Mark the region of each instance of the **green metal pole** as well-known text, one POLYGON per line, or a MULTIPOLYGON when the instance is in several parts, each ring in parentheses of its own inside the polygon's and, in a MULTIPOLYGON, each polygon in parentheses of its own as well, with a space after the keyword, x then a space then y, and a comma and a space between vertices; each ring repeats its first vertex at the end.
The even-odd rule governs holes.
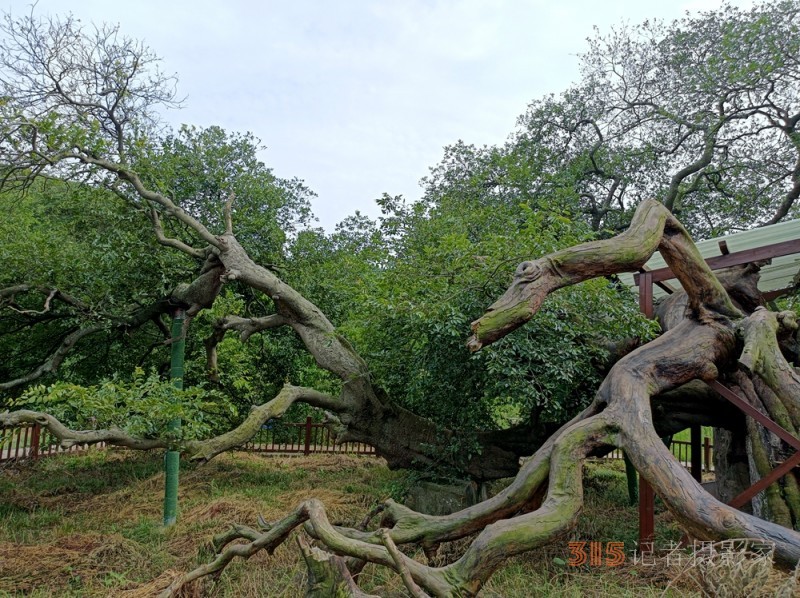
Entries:
MULTIPOLYGON (((165 479, 164 516, 163 520, 164 526, 171 526, 176 522, 178 506, 177 501, 179 477, 179 464, 180 452, 175 450, 168 450, 165 455, 165 479)), ((173 341, 171 345, 171 368, 170 377, 174 388, 183 389, 185 343, 183 327, 185 319, 185 313, 181 308, 173 314, 172 329, 172 335, 173 341)), ((179 431, 181 426, 180 419, 173 419, 167 428, 171 431, 179 431)))
POLYGON ((623 452, 629 501, 629 505, 633 506, 637 504, 639 500, 639 492, 637 472, 626 453, 623 452))
MULTIPOLYGON (((638 475, 636 470, 626 454, 623 452, 629 500, 629 504, 632 506, 636 504, 639 500, 639 492, 638 475)), ((662 438, 662 440, 669 449, 672 442, 672 435, 662 438)))

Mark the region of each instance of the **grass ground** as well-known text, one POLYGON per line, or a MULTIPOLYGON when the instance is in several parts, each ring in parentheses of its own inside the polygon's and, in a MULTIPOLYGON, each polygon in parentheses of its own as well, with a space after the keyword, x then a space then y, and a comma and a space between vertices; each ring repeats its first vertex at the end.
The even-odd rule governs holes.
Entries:
MULTIPOLYGON (((691 437, 691 433, 688 428, 674 435, 673 436, 673 440, 676 440, 686 442, 690 442, 691 437)), ((701 438, 704 439, 707 437, 713 442, 713 428, 709 426, 701 426, 701 438)))
MULTIPOLYGON (((404 488, 404 473, 390 471, 376 458, 338 455, 301 457, 262 456, 240 453, 225 455, 204 466, 183 469, 180 488, 181 519, 167 531, 160 526, 163 491, 162 461, 157 455, 97 451, 78 456, 63 456, 0 471, 0 596, 26 595, 36 597, 118 596, 131 598, 154 595, 179 572, 190 569, 209 555, 198 555, 198 550, 212 536, 235 522, 253 525, 259 512, 268 520, 280 517, 304 498, 315 496, 325 501, 332 521, 353 524, 376 502, 404 488)), ((577 529, 557 544, 513 559, 491 579, 482 593, 485 597, 524 598, 542 596, 618 596, 643 597, 699 595, 685 579, 669 584, 675 573, 660 561, 655 565, 635 564, 631 558, 637 531, 637 508, 627 506, 625 481, 620 464, 589 463, 586 470, 586 510, 577 529), (627 561, 620 567, 591 566, 569 567, 568 541, 624 542, 627 561)), ((287 542, 272 557, 261 553, 244 562, 234 562, 217 582, 203 586, 202 595, 228 597, 262 596, 291 598, 304 595, 305 572, 295 543, 287 542)), ((369 566, 359 580, 365 590, 390 598, 406 595, 398 577, 388 570, 369 566)), ((657 545, 666 546, 681 535, 666 512, 657 514, 657 545)), ((453 558, 461 547, 456 543, 443 547, 443 560, 453 558)))

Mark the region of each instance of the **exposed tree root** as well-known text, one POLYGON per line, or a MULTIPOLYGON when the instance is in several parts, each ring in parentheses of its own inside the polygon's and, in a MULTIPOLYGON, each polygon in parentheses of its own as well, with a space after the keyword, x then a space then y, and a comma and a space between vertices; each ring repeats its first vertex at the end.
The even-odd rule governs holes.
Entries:
MULTIPOLYGON (((560 435, 548 452, 547 459, 550 472, 547 497, 542 505, 532 512, 487 524, 486 514, 473 508, 460 512, 459 535, 466 535, 480 523, 482 531, 461 559, 443 568, 430 568, 405 556, 394 548, 396 543, 408 543, 409 529, 426 527, 418 513, 405 509, 391 530, 381 529, 361 539, 354 538, 358 530, 351 530, 347 535, 329 523, 322 504, 313 499, 302 503, 290 515, 256 536, 251 528, 239 527, 224 535, 225 543, 241 538, 251 539, 250 543, 232 546, 219 554, 215 560, 175 580, 162 596, 175 596, 186 584, 209 574, 217 574, 237 556, 247 558, 262 548, 270 552, 287 537, 292 528, 306 522, 306 531, 334 552, 387 566, 408 576, 414 583, 435 596, 474 596, 505 559, 548 542, 573 526, 582 507, 583 501, 581 476, 585 457, 610 443, 609 426, 603 414, 573 423, 560 435)), ((537 479, 543 468, 539 466, 520 473, 517 479, 531 477, 537 479)), ((437 537, 439 541, 454 536, 452 529, 437 537)), ((419 537, 420 529, 409 536, 419 537)), ((537 485, 531 488, 531 493, 538 489, 537 485)))

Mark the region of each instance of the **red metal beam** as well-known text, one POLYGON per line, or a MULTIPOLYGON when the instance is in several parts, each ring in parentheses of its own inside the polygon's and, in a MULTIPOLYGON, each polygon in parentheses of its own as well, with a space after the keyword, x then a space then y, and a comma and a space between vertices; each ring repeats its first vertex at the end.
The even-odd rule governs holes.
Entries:
POLYGON ((797 290, 797 286, 792 286, 765 292, 762 294, 765 301, 769 302, 777 298, 788 294, 793 292, 797 290))
MULTIPOLYGON (((800 253, 800 239, 796 239, 756 248, 731 253, 706 259, 706 263, 714 270, 782 256, 800 253)), ((675 276, 669 268, 665 267, 647 272, 651 276, 654 283, 675 278, 675 276)), ((645 274, 634 274, 634 281, 638 286, 640 277, 645 274)))
POLYGON ((775 434, 795 449, 800 450, 800 439, 795 437, 776 423, 753 407, 747 402, 718 381, 715 380, 710 382, 706 382, 710 387, 736 406, 747 415, 748 415, 775 434))
POLYGON ((796 466, 800 463, 800 452, 797 452, 790 458, 773 470, 766 476, 734 498, 729 504, 735 508, 739 508, 745 504, 757 494, 762 491, 785 475, 796 466))

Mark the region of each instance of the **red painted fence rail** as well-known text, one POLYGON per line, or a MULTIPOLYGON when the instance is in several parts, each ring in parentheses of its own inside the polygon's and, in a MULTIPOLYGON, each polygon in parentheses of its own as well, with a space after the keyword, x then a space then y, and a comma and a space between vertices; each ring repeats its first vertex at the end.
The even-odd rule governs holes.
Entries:
POLYGON ((90 447, 83 445, 74 445, 68 448, 61 448, 58 439, 46 429, 36 424, 27 424, 22 426, 8 427, 0 426, 0 462, 17 461, 28 459, 37 459, 58 454, 75 453, 82 452, 90 448, 103 448, 106 443, 99 443, 90 447))
POLYGON ((372 455, 376 454, 374 447, 363 443, 344 443, 336 445, 328 427, 324 424, 313 422, 312 418, 308 417, 305 423, 275 422, 270 421, 262 427, 261 431, 243 446, 241 450, 252 452, 279 453, 301 453, 307 455, 313 453, 338 453, 372 455))

